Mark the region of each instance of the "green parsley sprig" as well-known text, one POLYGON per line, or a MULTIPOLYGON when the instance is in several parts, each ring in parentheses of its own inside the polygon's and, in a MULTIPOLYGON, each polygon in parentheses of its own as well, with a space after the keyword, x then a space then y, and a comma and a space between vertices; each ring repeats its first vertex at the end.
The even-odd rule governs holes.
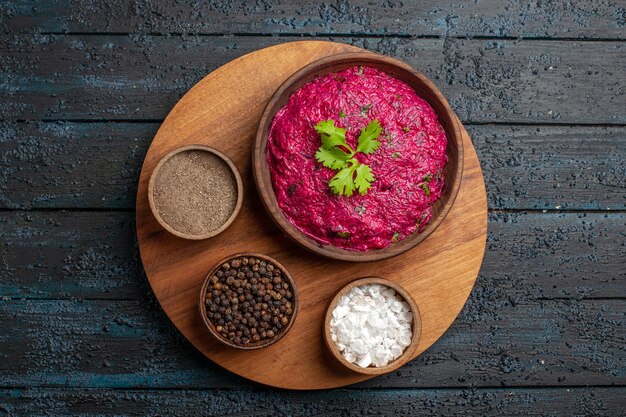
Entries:
POLYGON ((360 163, 355 157, 356 153, 372 154, 382 145, 377 139, 382 131, 379 121, 375 119, 368 124, 361 132, 358 138, 356 150, 352 148, 346 141, 346 130, 336 126, 333 120, 320 121, 315 127, 320 136, 322 145, 315 154, 316 160, 328 168, 339 171, 329 182, 329 186, 335 194, 342 195, 349 197, 357 190, 362 196, 367 192, 375 178, 371 169, 368 165, 360 163))

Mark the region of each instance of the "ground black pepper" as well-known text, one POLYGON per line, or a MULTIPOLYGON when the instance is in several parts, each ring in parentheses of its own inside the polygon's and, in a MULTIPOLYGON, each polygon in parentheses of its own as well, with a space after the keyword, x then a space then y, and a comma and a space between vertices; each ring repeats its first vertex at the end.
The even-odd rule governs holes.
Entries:
POLYGON ((204 235, 219 228, 228 221, 236 207, 238 193, 236 180, 231 169, 226 162, 216 155, 202 150, 188 150, 172 156, 162 167, 157 175, 154 187, 154 204, 163 221, 179 232, 191 235, 204 235))
POLYGON ((293 288, 281 269, 269 262, 253 256, 244 256, 224 262, 211 277, 204 296, 207 319, 215 325, 215 330, 224 338, 237 345, 245 345, 263 341, 269 341, 282 333, 293 315, 293 288))

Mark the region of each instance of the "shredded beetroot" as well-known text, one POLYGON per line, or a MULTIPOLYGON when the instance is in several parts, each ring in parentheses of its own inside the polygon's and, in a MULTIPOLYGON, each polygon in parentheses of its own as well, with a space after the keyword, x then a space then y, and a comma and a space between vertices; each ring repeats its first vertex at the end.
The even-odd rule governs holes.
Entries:
POLYGON ((443 169, 447 161, 446 151, 447 139, 432 107, 415 93, 411 87, 379 70, 367 67, 353 67, 340 72, 323 76, 305 85, 294 93, 283 108, 276 114, 270 129, 266 158, 270 168, 273 186, 279 206, 292 224, 303 233, 321 243, 357 251, 365 251, 385 247, 422 229, 431 219, 431 206, 441 195, 444 188, 443 169), (359 132, 373 119, 378 119, 383 129, 379 139, 381 147, 371 155, 356 154, 359 161, 370 166, 375 176, 372 186, 365 195, 354 194, 350 197, 334 195, 327 184, 336 172, 319 164, 314 155, 322 143, 314 127, 319 121, 333 119, 336 125, 347 129, 346 137, 349 144, 355 148, 359 132))

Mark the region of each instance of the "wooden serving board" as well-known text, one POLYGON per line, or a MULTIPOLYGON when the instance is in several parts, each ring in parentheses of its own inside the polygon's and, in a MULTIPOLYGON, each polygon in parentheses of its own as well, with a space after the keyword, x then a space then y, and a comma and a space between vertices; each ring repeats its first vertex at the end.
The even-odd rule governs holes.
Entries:
POLYGON ((422 318, 422 335, 415 357, 427 349, 446 331, 463 307, 475 282, 482 260, 486 241, 487 221, 486 192, 479 163, 468 134, 464 134, 465 166, 461 188, 452 210, 436 231, 414 249, 388 260, 362 264, 329 260, 306 252, 280 233, 264 210, 254 187, 251 169, 251 147, 260 117, 265 105, 278 86, 294 72, 310 62, 329 55, 362 50, 348 45, 328 42, 305 41, 281 44, 245 55, 217 69, 194 86, 175 106, 158 131, 145 158, 138 187, 136 211, 138 242, 145 271, 154 292, 167 315, 188 340, 207 357, 234 373, 263 384, 290 389, 319 389, 343 386, 371 378, 345 369, 331 357, 324 344, 322 326, 326 306, 341 287, 355 278, 377 274, 399 283, 411 293, 419 307, 422 318), (300 307, 294 326, 282 340, 270 347, 254 351, 242 351, 224 346, 212 338, 204 326, 198 312, 198 297, 205 275, 218 260, 232 253, 246 251, 260 252, 275 258, 289 270, 297 283, 300 299, 300 307), (156 221, 149 208, 147 192, 150 175, 160 159, 173 149, 188 144, 205 144, 221 150, 235 162, 243 177, 245 194, 242 210, 231 226, 217 237, 202 241, 183 240, 165 231, 156 221))

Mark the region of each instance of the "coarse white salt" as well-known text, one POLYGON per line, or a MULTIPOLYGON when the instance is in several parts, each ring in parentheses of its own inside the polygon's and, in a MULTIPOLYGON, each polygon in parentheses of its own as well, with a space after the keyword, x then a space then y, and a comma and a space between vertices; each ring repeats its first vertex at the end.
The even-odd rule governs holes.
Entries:
POLYGON ((330 330, 331 338, 343 356, 350 362, 364 368, 369 366, 380 367, 385 366, 399 357, 410 343, 412 338, 412 332, 411 325, 413 316, 409 306, 393 289, 383 285, 373 284, 353 288, 340 299, 333 311, 330 323, 330 330))

